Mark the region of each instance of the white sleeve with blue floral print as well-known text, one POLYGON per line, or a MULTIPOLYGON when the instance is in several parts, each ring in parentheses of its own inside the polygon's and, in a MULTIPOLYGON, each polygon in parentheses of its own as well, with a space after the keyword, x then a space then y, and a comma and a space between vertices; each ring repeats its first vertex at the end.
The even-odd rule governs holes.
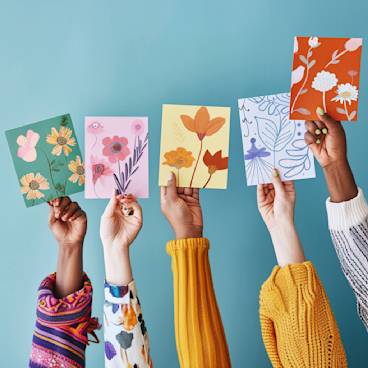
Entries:
POLYGON ((128 286, 117 286, 105 283, 104 326, 105 348, 105 368, 152 368, 152 364, 150 356, 148 335, 143 318, 139 300, 137 296, 134 280, 128 286))

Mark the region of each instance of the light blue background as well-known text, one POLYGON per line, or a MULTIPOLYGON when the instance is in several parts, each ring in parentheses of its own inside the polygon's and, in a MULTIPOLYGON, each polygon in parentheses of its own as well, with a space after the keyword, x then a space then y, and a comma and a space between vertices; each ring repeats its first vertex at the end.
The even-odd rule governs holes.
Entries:
MULTIPOLYGON (((69 112, 73 119, 79 140, 83 143, 83 121, 85 115, 148 115, 150 120, 150 174, 151 199, 142 201, 145 219, 144 227, 132 250, 134 272, 151 340, 153 361, 158 368, 178 367, 173 326, 172 281, 169 258, 165 252, 165 243, 173 236, 159 209, 158 164, 161 111, 162 103, 232 106, 230 177, 227 191, 208 190, 202 195, 206 232, 212 243, 211 260, 214 281, 234 367, 270 367, 261 339, 258 317, 258 290, 276 262, 268 234, 257 212, 254 188, 246 188, 237 103, 237 98, 283 92, 289 90, 293 35, 356 36, 367 37, 368 2, 362 1, 220 0, 91 1, 0 0, 0 114, 2 131, 30 122, 69 112)), ((4 136, 0 133, 1 180, 0 327, 0 365, 9 368, 26 367, 35 317, 36 292, 40 279, 56 268, 56 245, 47 228, 47 207, 42 205, 27 210, 22 200, 4 136)), ((318 168, 318 179, 298 182, 297 225, 308 257, 314 262, 326 288, 341 331, 351 368, 367 367, 367 335, 355 312, 354 297, 340 270, 327 228, 324 202, 327 195, 322 174, 318 168)), ((104 201, 85 200, 81 194, 72 197, 79 200, 89 215, 89 230, 85 245, 85 268, 94 283, 94 314, 101 318, 104 274, 102 252, 98 235, 99 217, 105 205, 104 201)), ((368 127, 367 122, 367 46, 364 46, 360 96, 359 123, 347 126, 351 163, 360 186, 367 190, 368 127)), ((87 354, 87 367, 103 367, 103 352, 101 344, 89 346, 87 354)))

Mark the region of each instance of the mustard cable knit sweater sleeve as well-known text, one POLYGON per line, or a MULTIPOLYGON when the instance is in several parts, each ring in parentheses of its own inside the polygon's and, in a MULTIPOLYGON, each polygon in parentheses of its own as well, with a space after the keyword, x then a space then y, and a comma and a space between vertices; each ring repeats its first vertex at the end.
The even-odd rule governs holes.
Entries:
POLYGON ((182 368, 226 368, 231 367, 227 344, 213 286, 208 255, 209 242, 205 237, 172 241, 167 244, 167 252, 172 258, 172 263, 174 294, 174 310, 176 343, 179 361, 182 368))
POLYGON ((289 265, 282 268, 276 266, 270 276, 262 286, 260 294, 260 317, 263 340, 269 357, 274 367, 287 368, 342 368, 347 367, 347 363, 344 349, 336 322, 334 317, 325 291, 311 262, 305 262, 301 264, 289 265))

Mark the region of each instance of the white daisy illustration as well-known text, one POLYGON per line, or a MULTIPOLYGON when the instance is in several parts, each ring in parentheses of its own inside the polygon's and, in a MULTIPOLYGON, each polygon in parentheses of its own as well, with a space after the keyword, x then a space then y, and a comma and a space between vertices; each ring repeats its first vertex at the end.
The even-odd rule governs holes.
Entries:
POLYGON ((347 84, 342 84, 338 85, 337 90, 337 94, 333 99, 332 97, 331 101, 339 102, 343 104, 347 102, 350 106, 352 101, 357 101, 358 97, 358 91, 357 87, 349 83, 345 83, 347 84))
POLYGON ((337 85, 338 81, 338 80, 335 74, 323 70, 320 72, 318 72, 314 79, 312 83, 312 88, 318 91, 322 92, 323 96, 322 97, 323 107, 325 112, 327 112, 326 101, 326 92, 331 90, 331 89, 337 85))

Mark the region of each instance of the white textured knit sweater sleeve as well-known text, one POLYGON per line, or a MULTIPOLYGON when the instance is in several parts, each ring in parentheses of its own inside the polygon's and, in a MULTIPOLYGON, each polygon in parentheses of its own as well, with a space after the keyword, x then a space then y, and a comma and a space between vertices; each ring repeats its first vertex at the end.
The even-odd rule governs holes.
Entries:
POLYGON ((368 331, 368 206, 363 193, 360 188, 357 196, 349 201, 338 203, 334 203, 328 198, 326 203, 330 233, 343 271, 350 284, 354 291, 357 301, 357 308, 359 316, 368 331))

